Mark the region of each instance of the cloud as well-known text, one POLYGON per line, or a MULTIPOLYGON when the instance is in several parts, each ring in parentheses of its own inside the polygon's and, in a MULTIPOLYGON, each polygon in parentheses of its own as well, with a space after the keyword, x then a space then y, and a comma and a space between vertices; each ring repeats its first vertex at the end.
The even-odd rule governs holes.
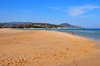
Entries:
POLYGON ((84 15, 86 16, 83 15, 79 17, 82 18, 89 18, 97 15, 84 15))
POLYGON ((77 16, 82 14, 88 11, 88 10, 92 10, 96 8, 100 8, 100 6, 88 5, 83 5, 85 6, 74 7, 70 7, 68 11, 67 9, 68 14, 72 16, 77 16))
POLYGON ((56 9, 60 9, 62 8, 56 7, 51 7, 49 8, 56 9))

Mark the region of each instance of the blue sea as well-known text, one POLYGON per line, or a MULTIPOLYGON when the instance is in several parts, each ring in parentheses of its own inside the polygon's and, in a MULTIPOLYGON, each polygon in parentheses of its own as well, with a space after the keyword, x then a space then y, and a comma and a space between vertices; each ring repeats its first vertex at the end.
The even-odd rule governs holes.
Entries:
POLYGON ((75 34, 73 35, 80 36, 92 39, 99 40, 100 42, 100 29, 18 29, 21 30, 43 30, 56 31, 67 33, 69 33, 73 32, 75 34))

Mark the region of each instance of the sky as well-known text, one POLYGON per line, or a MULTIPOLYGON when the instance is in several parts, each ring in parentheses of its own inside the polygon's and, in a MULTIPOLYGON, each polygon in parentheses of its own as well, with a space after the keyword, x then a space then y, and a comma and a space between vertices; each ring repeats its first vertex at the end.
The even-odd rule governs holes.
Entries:
POLYGON ((56 25, 63 23, 68 23, 72 25, 79 26, 86 28, 100 28, 100 0, 0 0, 0 22, 32 22, 43 23, 58 24, 56 25))

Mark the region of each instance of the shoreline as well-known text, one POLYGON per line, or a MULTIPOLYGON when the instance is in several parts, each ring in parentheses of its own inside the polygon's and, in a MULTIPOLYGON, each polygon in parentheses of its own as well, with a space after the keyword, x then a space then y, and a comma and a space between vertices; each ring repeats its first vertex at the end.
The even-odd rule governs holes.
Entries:
POLYGON ((74 35, 76 36, 86 38, 91 40, 100 41, 100 39, 98 39, 87 37, 78 35, 74 35))
POLYGON ((43 31, 38 30, 30 31, 32 30, 25 31, 27 30, 16 30, 2 29, 4 30, 0 30, 0 61, 1 65, 23 65, 28 66, 32 65, 39 66, 57 66, 62 65, 62 66, 66 65, 70 66, 74 66, 78 64, 80 66, 84 65, 86 66, 99 66, 100 63, 99 62, 100 56, 99 58, 100 52, 100 48, 99 41, 93 40, 78 36, 72 35, 65 33, 54 31, 49 31, 41 30, 43 31), (92 64, 94 63, 96 65, 94 65, 92 64), (92 63, 89 62, 94 62, 92 63), (95 58, 96 57, 98 58, 95 58))
MULTIPOLYGON (((83 36, 82 35, 75 35, 75 36, 83 37, 88 39, 91 39, 91 40, 97 40, 97 41, 100 41, 100 39, 94 38, 93 37, 83 36)), ((34 31, 35 29, 38 30, 38 29, 40 30, 42 29, 45 30, 45 29, 49 29, 49 28, 46 28, 44 29, 44 28, 33 28, 28 30, 32 30, 33 29, 34 31)), ((46 31, 55 31, 55 29, 54 30, 46 30, 46 31)), ((27 29, 18 29, 18 30, 27 30, 27 29)), ((69 34, 69 33, 66 32, 63 32, 63 33, 66 33, 69 34)), ((73 29, 73 30, 78 30, 78 29, 73 29)), ((57 32, 60 32, 60 31, 57 31, 57 32)), ((15 31, 16 29, 14 29, 15 31)), ((58 28, 57 30, 59 30, 58 28)), ((69 28, 68 30, 70 30, 69 28)), ((52 29, 53 29, 53 28, 52 29)), ((13 30, 13 29, 12 29, 13 30)), ((80 30, 80 29, 79 29, 80 30)), ((83 29, 84 30, 84 29, 83 29)))
MULTIPOLYGON (((93 41, 93 43, 99 43, 100 41, 100 40, 96 39, 83 36, 77 35, 73 35, 81 38, 84 38, 90 41, 90 42, 93 41)), ((15 30, 16 32, 16 29, 12 29, 6 28, 8 29, 0 29, 3 30, 15 30)), ((50 31, 48 30, 33 30, 36 31, 50 31)), ((22 29, 20 30, 17 31, 27 31, 22 29)), ((69 34, 70 36, 70 34, 65 32, 61 32, 62 33, 69 34)), ((59 32, 61 31, 52 31, 55 32, 59 32)), ((29 31, 31 31, 30 29, 29 31)))
MULTIPOLYGON (((75 36, 82 37, 80 38, 85 38, 90 40, 97 41, 97 42, 100 41, 99 39, 92 38, 83 36, 77 35, 73 35, 75 36)), ((51 30, 38 30, 41 31, 53 31, 51 30)), ((45 29, 43 28, 31 28, 34 29, 45 29)), ((70 33, 62 32, 60 33, 64 33, 68 34, 70 33)), ((11 30, 17 30, 15 29, 8 29, 11 30)), ((61 32, 59 31, 54 31, 57 32, 61 32)), ((24 30, 22 29, 20 29, 20 30, 24 30)), ((19 29, 18 29, 18 30, 19 30, 19 29)))

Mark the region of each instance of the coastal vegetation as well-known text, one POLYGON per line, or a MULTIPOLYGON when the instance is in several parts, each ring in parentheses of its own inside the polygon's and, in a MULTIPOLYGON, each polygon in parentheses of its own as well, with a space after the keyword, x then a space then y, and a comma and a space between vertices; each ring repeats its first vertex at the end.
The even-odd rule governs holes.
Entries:
POLYGON ((59 25, 52 24, 46 23, 39 23, 25 22, 12 22, 8 23, 0 23, 0 25, 3 25, 5 29, 6 28, 61 28, 74 29, 83 29, 83 27, 71 25, 67 23, 63 23, 59 25))

